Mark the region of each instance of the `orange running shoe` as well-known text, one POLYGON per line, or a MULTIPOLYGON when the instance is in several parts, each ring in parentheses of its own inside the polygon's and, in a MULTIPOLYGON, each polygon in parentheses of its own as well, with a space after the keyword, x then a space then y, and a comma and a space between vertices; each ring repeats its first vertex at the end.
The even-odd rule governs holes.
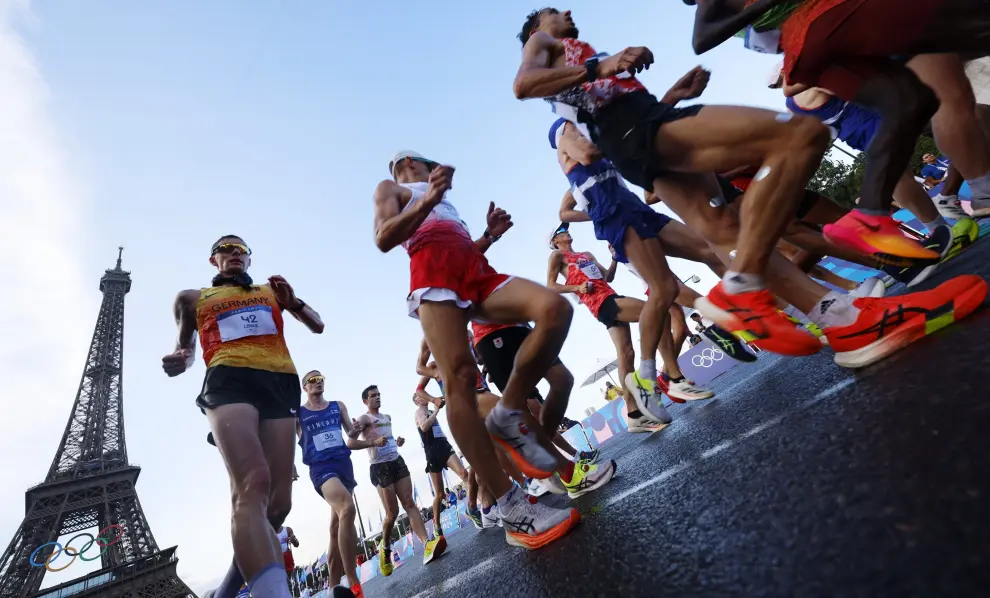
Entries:
POLYGON ((951 279, 932 290, 885 298, 857 298, 853 304, 861 310, 856 322, 848 326, 825 328, 824 332, 836 354, 834 360, 837 365, 850 368, 860 368, 874 363, 915 341, 969 315, 984 301, 988 292, 987 282, 977 275, 965 275, 951 279))
POLYGON ((556 509, 540 503, 534 497, 524 496, 521 490, 517 490, 514 497, 505 505, 498 505, 501 516, 501 521, 506 533, 506 540, 508 544, 534 550, 542 547, 564 536, 580 522, 580 515, 575 508, 556 509))
POLYGON ((802 356, 814 354, 823 347, 821 342, 802 328, 798 328, 778 310, 773 295, 767 290, 754 291, 736 294, 727 294, 721 281, 706 296, 696 299, 694 307, 706 317, 744 341, 755 345, 761 349, 789 356, 802 356))
POLYGON ((831 242, 870 256, 883 264, 904 267, 919 265, 919 260, 937 262, 942 258, 937 252, 927 249, 920 243, 906 236, 900 229, 897 221, 889 215, 881 216, 865 214, 857 210, 853 210, 833 224, 823 226, 823 236, 831 242))

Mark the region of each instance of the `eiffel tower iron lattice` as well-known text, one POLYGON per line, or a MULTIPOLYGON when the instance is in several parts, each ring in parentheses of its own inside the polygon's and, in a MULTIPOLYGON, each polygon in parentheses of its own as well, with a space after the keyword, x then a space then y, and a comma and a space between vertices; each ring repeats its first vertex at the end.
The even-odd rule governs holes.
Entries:
MULTIPOLYGON (((143 598, 195 598, 195 594, 177 576, 176 546, 160 551, 141 506, 135 487, 141 468, 128 462, 123 421, 122 364, 125 296, 131 288, 130 273, 121 269, 122 247, 114 269, 107 270, 99 282, 103 298, 79 388, 61 441, 44 482, 26 490, 26 516, 0 559, 0 598, 85 598, 105 596, 143 598), (72 549, 84 560, 101 560, 101 569, 77 579, 39 591, 48 558, 58 551, 55 542, 61 537, 81 533, 82 539, 91 540, 85 530, 112 527, 107 539, 72 543, 72 549)), ((49 563, 55 571, 75 558, 67 547, 49 563)))

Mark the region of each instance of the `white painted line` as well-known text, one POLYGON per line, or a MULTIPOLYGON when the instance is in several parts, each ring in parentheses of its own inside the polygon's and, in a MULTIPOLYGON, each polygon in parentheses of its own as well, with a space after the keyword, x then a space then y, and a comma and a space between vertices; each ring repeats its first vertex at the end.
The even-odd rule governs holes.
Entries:
POLYGON ((816 395, 815 399, 822 399, 832 395, 852 384, 857 380, 854 378, 848 378, 838 383, 816 395))
POLYGON ((645 481, 613 497, 607 502, 605 506, 611 506, 618 503, 632 495, 672 476, 688 468, 693 463, 689 462, 682 462, 645 481))
POLYGON ((472 567, 437 584, 433 587, 427 589, 413 596, 412 598, 425 598, 434 596, 438 596, 463 584, 480 574, 494 562, 498 558, 494 556, 478 563, 472 567))
POLYGON ((783 421, 781 416, 777 416, 758 425, 741 435, 740 438, 747 438, 763 431, 783 421))
POLYGON ((701 459, 707 459, 724 450, 732 446, 733 442, 732 440, 728 440, 717 445, 701 453, 701 459))

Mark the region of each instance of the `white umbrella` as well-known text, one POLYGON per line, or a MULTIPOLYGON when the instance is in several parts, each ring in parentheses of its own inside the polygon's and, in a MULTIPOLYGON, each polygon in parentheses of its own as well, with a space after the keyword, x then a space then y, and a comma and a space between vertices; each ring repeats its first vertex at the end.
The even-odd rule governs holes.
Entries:
POLYGON ((594 368, 589 377, 582 383, 581 388, 590 385, 607 376, 614 384, 616 384, 609 372, 617 370, 618 366, 618 361, 614 358, 598 358, 593 366, 594 368))

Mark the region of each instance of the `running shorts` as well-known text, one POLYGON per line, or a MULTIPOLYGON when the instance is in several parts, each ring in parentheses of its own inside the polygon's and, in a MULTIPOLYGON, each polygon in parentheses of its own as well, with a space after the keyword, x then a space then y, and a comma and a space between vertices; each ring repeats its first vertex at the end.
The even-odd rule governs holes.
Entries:
POLYGON ((845 101, 854 101, 865 79, 882 72, 894 57, 918 54, 917 41, 930 23, 939 20, 941 1, 869 0, 828 0, 827 2, 807 3, 807 8, 799 8, 781 27, 781 42, 785 55, 785 73, 789 82, 826 88, 845 101))
POLYGON ((286 572, 291 572, 295 570, 294 558, 291 550, 290 550, 283 553, 284 564, 286 572))
MULTIPOLYGON (((476 342, 476 347, 486 365, 491 382, 503 393, 513 368, 515 357, 521 345, 531 332, 530 328, 517 326, 495 330, 476 342)), ((562 364, 558 356, 553 365, 562 364)))
POLYGON ((612 245, 616 262, 628 263, 628 259, 624 252, 624 242, 627 229, 631 229, 641 239, 655 238, 671 219, 665 215, 654 210, 633 193, 629 192, 610 197, 604 203, 617 202, 619 206, 601 206, 602 201, 597 198, 589 208, 589 215, 592 219, 596 238, 607 242, 612 245))
POLYGON ((473 246, 432 242, 424 244, 410 256, 410 292, 406 300, 410 317, 418 318, 418 308, 423 301, 454 301, 458 307, 467 309, 480 304, 494 292, 506 284, 512 277, 497 272, 490 266, 486 258, 473 246))
POLYGON ((349 493, 353 493, 354 489, 357 484, 354 477, 352 459, 349 456, 345 457, 329 458, 310 464, 309 469, 310 477, 316 491, 323 498, 322 486, 330 479, 337 478, 349 493))
POLYGON ((301 389, 299 377, 294 374, 272 372, 252 368, 219 365, 207 368, 200 395, 196 398, 196 403, 203 411, 225 405, 242 403, 251 405, 258 409, 260 420, 288 418, 295 418, 301 403, 301 389))
POLYGON ((394 460, 370 465, 370 479, 373 485, 382 488, 394 485, 398 481, 410 477, 410 473, 402 457, 401 456, 394 460))
POLYGON ((616 300, 625 296, 615 294, 608 297, 601 305, 597 314, 595 314, 598 321, 605 325, 607 329, 624 324, 617 319, 620 310, 616 300))
POLYGON ((426 473, 441 473, 447 466, 447 460, 455 453, 447 440, 441 438, 433 441, 426 452, 426 473))
MULTIPOLYGON (((646 190, 652 190, 654 179, 662 175, 663 170, 657 166, 653 149, 656 133, 663 124, 697 115, 704 106, 696 105, 680 108, 661 103, 652 95, 645 91, 637 91, 622 95, 599 110, 595 118, 596 143, 626 180, 646 190)), ((617 248, 621 246, 612 244, 617 248)))

